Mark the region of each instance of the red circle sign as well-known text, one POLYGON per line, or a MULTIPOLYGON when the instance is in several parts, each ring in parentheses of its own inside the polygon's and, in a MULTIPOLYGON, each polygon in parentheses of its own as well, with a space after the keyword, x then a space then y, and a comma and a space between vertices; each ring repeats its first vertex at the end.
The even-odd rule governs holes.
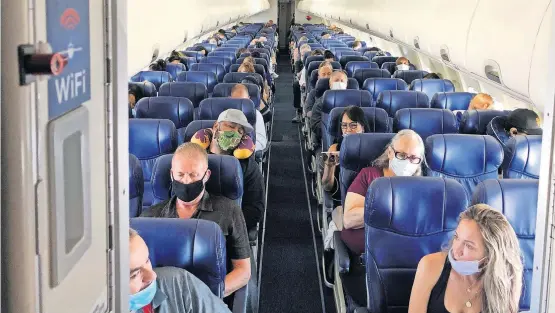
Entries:
POLYGON ((50 62, 50 66, 52 74, 53 75, 58 75, 62 73, 66 63, 64 58, 61 54, 57 53, 53 54, 50 62))

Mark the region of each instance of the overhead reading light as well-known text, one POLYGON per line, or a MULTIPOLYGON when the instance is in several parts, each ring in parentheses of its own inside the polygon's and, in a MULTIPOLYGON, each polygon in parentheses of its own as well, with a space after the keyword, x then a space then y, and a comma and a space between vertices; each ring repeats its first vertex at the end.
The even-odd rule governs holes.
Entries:
POLYGON ((414 40, 414 46, 418 49, 420 49, 419 41, 419 37, 415 37, 414 40))

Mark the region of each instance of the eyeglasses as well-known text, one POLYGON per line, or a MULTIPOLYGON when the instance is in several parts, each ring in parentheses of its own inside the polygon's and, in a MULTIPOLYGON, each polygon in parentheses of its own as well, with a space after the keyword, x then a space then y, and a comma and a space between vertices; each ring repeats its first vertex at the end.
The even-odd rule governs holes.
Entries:
POLYGON ((393 147, 390 148, 395 152, 395 157, 400 160, 407 160, 407 159, 413 164, 420 164, 422 160, 420 157, 406 154, 408 153, 400 152, 396 151, 393 147))
POLYGON ((351 130, 356 130, 359 124, 358 122, 343 123, 343 121, 340 125, 340 126, 342 130, 346 130, 348 127, 351 130))

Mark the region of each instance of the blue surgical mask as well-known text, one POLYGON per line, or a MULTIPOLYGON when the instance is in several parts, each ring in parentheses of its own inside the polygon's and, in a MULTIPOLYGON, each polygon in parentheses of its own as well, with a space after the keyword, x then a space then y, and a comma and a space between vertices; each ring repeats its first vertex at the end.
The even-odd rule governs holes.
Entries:
POLYGON ((130 311, 136 311, 146 306, 151 303, 156 293, 157 289, 157 283, 154 279, 151 284, 144 289, 135 294, 130 295, 129 302, 129 307, 130 311))
POLYGON ((453 269, 459 274, 463 276, 467 276, 479 273, 481 271, 479 266, 480 260, 470 261, 460 261, 454 260, 453 256, 452 255, 453 252, 451 248, 448 254, 449 262, 450 262, 453 269))

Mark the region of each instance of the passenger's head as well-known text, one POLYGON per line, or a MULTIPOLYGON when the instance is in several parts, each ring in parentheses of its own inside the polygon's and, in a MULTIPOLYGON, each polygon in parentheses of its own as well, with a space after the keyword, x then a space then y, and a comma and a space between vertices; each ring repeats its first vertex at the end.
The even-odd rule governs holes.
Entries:
POLYGON ((343 136, 346 136, 351 134, 364 133, 369 131, 369 126, 364 114, 364 112, 360 107, 356 106, 347 106, 341 116, 340 130, 343 136))
POLYGON ((206 56, 207 54, 207 50, 204 46, 200 45, 198 45, 194 47, 193 46, 194 50, 192 51, 197 51, 201 52, 203 56, 206 56))
POLYGON ((303 44, 300 48, 300 56, 303 57, 305 53, 309 52, 311 51, 311 47, 307 44, 303 44))
POLYGON ((511 111, 507 117, 505 125, 505 129, 511 137, 518 135, 542 135, 541 120, 539 116, 533 111, 528 109, 516 109, 511 111))
POLYGON ((150 64, 149 69, 152 71, 165 71, 166 69, 166 61, 162 59, 158 59, 158 60, 150 64))
POLYGON ((168 59, 168 62, 174 64, 180 64, 181 62, 181 57, 184 56, 180 53, 174 50, 175 51, 172 51, 168 59))
POLYGON ((320 64, 318 70, 318 78, 330 78, 333 72, 333 68, 330 62, 326 61, 325 61, 321 63, 320 64))
POLYGON ((260 36, 262 37, 259 37, 259 42, 263 43, 267 41, 267 37, 263 36, 260 36))
POLYGON ((330 62, 334 61, 335 57, 333 53, 329 50, 325 50, 324 53, 324 57, 326 61, 330 61, 330 62))
POLYGON ((353 48, 354 50, 358 50, 358 49, 362 48, 362 42, 357 40, 353 42, 353 48))
POLYGON ((231 93, 231 98, 240 99, 250 99, 248 89, 245 85, 241 84, 237 84, 232 88, 231 93))
POLYGON ((143 97, 143 93, 142 89, 138 86, 134 84, 130 84, 128 88, 128 103, 131 108, 134 109, 137 102, 143 97))
POLYGON ((483 282, 483 287, 485 303, 482 303, 482 312, 509 312, 514 313, 518 312, 522 284, 523 268, 519 243, 514 230, 502 213, 484 204, 476 204, 459 215, 459 222, 450 245, 449 256, 453 270, 463 276, 479 274, 483 282))
POLYGON ((170 171, 172 182, 172 190, 180 201, 188 205, 194 205, 200 202, 204 193, 204 187, 211 174, 208 168, 208 158, 206 150, 196 143, 188 142, 179 146, 175 152, 172 159, 172 167, 170 171))
POLYGON ((246 48, 241 48, 237 51, 236 56, 236 58, 240 58, 240 57, 243 53, 247 53, 248 51, 248 49, 246 48))
POLYGON ((493 107, 494 101, 492 97, 488 94, 484 93, 477 93, 472 99, 469 104, 468 110, 485 110, 490 109, 493 107))
POLYGON ((252 58, 252 54, 251 56, 245 57, 242 63, 240 64, 249 63, 253 65, 255 64, 255 61, 253 57, 252 58))
POLYGON ((240 144, 242 136, 249 133, 253 130, 246 117, 242 111, 235 109, 228 109, 220 114, 213 127, 214 139, 217 143, 220 150, 224 153, 231 154, 234 149, 240 144))
POLYGON ((330 89, 333 90, 346 90, 347 88, 348 78, 344 71, 336 71, 331 74, 329 81, 330 89))
POLYGON ((397 70, 409 70, 410 68, 410 63, 408 59, 404 57, 399 57, 396 62, 396 66, 397 70))
POLYGON ((405 129, 398 132, 387 146, 383 154, 373 162, 373 166, 384 169, 389 168, 393 172, 395 176, 422 176, 422 170, 421 166, 425 156, 425 150, 422 138, 415 132, 409 129, 405 129))
POLYGON ((254 73, 255 71, 255 69, 253 63, 249 62, 243 62, 238 69, 238 72, 243 73, 254 73))
POLYGON ((308 41, 308 38, 305 36, 301 36, 303 37, 300 37, 298 41, 300 42, 303 41, 308 41))
POLYGON ((381 49, 377 47, 372 47, 370 48, 366 51, 376 52, 381 51, 381 49))
POLYGON ((253 51, 255 52, 251 52, 251 57, 255 58, 259 58, 261 57, 261 53, 257 51, 253 51))
POLYGON ((441 79, 441 78, 438 74, 434 73, 430 73, 426 74, 423 78, 424 79, 441 79))
POLYGON ((136 311, 151 303, 157 291, 156 274, 153 270, 149 257, 149 251, 146 244, 136 231, 130 228, 129 231, 129 253, 130 261, 129 265, 130 271, 129 291, 130 296, 129 301, 130 311, 136 311))

